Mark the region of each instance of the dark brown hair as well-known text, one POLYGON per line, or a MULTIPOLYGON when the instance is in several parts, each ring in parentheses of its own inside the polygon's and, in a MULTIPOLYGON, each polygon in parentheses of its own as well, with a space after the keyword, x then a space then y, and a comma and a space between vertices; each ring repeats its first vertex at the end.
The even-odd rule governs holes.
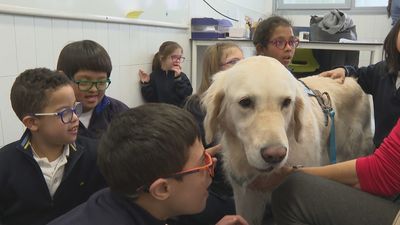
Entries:
POLYGON ((386 37, 384 43, 383 50, 384 48, 385 59, 387 63, 389 73, 396 73, 396 75, 399 70, 400 72, 400 53, 398 49, 397 48, 397 40, 400 30, 400 20, 398 20, 394 26, 392 28, 386 37))
POLYGON ((61 70, 72 80, 74 79, 74 75, 81 70, 86 70, 100 72, 106 72, 109 79, 112 69, 112 65, 110 57, 105 49, 99 44, 91 40, 83 40, 67 44, 61 51, 58 60, 57 66, 57 70, 61 70))
POLYGON ((292 27, 292 25, 290 21, 282 17, 278 16, 272 16, 262 21, 257 25, 253 38, 253 42, 254 46, 260 45, 264 47, 266 46, 275 30, 278 26, 283 26, 292 27))
POLYGON ((172 105, 163 103, 148 103, 135 108, 129 109, 113 119, 106 132, 101 139, 98 151, 98 165, 108 184, 112 190, 127 196, 133 196, 139 187, 150 184, 160 177, 165 177, 175 173, 181 171, 188 159, 189 155, 189 148, 194 144, 196 139, 200 139, 200 135, 198 127, 192 115, 188 112, 182 109, 172 105))
POLYGON ((53 92, 61 87, 68 85, 71 85, 71 81, 69 79, 64 73, 56 71, 52 71, 46 68, 38 68, 36 69, 30 69, 26 70, 19 75, 14 82, 11 91, 10 98, 12 107, 18 118, 22 121, 23 117, 35 113, 41 112, 47 105, 49 97, 53 92))

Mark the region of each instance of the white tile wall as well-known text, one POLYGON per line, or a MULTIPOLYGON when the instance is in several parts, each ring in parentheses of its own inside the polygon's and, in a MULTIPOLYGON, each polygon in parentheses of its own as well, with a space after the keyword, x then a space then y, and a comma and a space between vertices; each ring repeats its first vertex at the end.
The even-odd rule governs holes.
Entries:
POLYGON ((12 110, 9 96, 11 87, 17 75, 26 69, 38 67, 47 67, 55 70, 58 56, 62 48, 68 43, 84 39, 91 39, 101 44, 108 52, 112 60, 113 68, 111 77, 112 83, 107 92, 109 96, 119 99, 132 108, 143 103, 140 92, 138 73, 139 67, 150 73, 152 58, 162 42, 168 40, 176 41, 182 45, 187 60, 183 67, 184 72, 190 77, 190 46, 189 41, 190 35, 188 30, 169 28, 162 28, 138 25, 133 25, 72 20, 44 18, 29 16, 10 15, 0 14, 0 69, 0 123, 0 147, 18 139, 24 130, 23 126, 12 110))

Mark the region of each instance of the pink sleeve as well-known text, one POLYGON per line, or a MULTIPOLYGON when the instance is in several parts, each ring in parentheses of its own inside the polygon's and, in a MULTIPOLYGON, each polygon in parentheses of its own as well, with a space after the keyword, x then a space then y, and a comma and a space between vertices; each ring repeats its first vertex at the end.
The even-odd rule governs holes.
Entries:
POLYGON ((382 143, 379 148, 377 148, 373 154, 369 156, 358 158, 356 161, 356 171, 359 181, 361 190, 374 194, 384 196, 391 196, 400 193, 400 120, 398 120, 396 125, 382 143))

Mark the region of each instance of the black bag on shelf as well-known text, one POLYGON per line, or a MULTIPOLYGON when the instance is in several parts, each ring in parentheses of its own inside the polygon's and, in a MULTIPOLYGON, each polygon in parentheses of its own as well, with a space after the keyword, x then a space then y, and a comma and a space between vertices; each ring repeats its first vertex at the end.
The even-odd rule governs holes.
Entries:
POLYGON ((314 15, 315 16, 311 16, 310 23, 310 41, 325 41, 338 42, 340 38, 343 38, 351 40, 357 40, 356 26, 353 21, 348 15, 341 11, 337 9, 331 11, 322 17, 314 15))
MULTIPOLYGON (((339 10, 336 9, 331 11, 322 17, 314 15, 315 16, 311 16, 310 23, 310 41, 316 41, 339 42, 340 39, 343 38, 351 40, 357 40, 356 26, 351 18, 346 14, 339 10)), ((358 66, 359 62, 359 51, 352 51, 330 50, 313 50, 313 53, 320 66, 318 73, 319 72, 330 70, 335 67, 345 65, 349 65, 358 66)))

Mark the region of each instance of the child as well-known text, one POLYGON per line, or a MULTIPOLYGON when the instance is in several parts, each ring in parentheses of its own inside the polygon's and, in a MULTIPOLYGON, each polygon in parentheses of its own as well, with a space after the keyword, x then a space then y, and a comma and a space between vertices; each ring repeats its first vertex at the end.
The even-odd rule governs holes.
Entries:
POLYGON ((186 75, 181 70, 181 64, 184 60, 182 47, 177 42, 167 41, 162 44, 153 59, 152 68, 152 72, 150 76, 142 70, 139 70, 139 75, 141 83, 141 93, 146 102, 159 102, 172 104, 178 106, 182 106, 186 97, 191 95, 193 90, 190 82, 186 75))
MULTIPOLYGON (((189 113, 173 105, 150 103, 128 110, 112 121, 100 144, 98 162, 100 169, 110 186, 110 189, 103 189, 92 196, 88 201, 48 225, 60 225, 64 224, 87 225, 135 224, 164 225, 167 218, 183 214, 190 214, 197 213, 203 210, 208 194, 207 190, 213 174, 214 160, 203 148, 196 123, 189 113)), ((248 225, 241 216, 227 216, 218 223, 218 225, 248 225)))
MULTIPOLYGON (((194 115, 200 128, 202 143, 205 144, 205 137, 203 123, 205 115, 205 112, 200 103, 200 97, 208 88, 211 84, 212 80, 212 75, 220 71, 228 69, 238 62, 240 60, 244 58, 242 51, 239 46, 231 42, 220 42, 207 48, 204 55, 203 66, 203 75, 201 84, 197 93, 189 97, 185 104, 184 108, 186 109, 194 115)), ((208 198, 205 210, 199 214, 188 216, 182 216, 178 218, 178 224, 202 224, 214 224, 225 215, 235 213, 235 208, 232 190, 230 186, 227 182, 223 174, 221 162, 216 166, 216 173, 209 190, 210 194, 208 198)), ((220 159, 220 154, 216 154, 217 158, 220 159)), ((211 143, 209 146, 215 145, 215 143, 211 143)))
POLYGON ((96 153, 97 143, 85 138, 77 138, 79 121, 78 117, 82 111, 82 105, 76 101, 71 82, 64 74, 43 68, 24 71, 16 79, 11 90, 11 102, 14 112, 27 128, 20 140, 4 146, 0 151, 0 223, 9 225, 18 224, 42 225, 59 216, 87 200, 90 195, 101 188, 105 187, 105 183, 96 165, 96 153))
POLYGON ((283 17, 277 16, 272 16, 267 19, 262 21, 258 24, 253 37, 253 43, 256 48, 257 55, 262 55, 272 57, 276 59, 280 62, 287 67, 291 61, 295 53, 295 49, 298 45, 299 41, 294 35, 291 23, 283 17))
POLYGON ((98 139, 105 131, 112 118, 121 112, 129 108, 123 103, 105 95, 105 91, 111 83, 110 76, 112 68, 110 57, 104 48, 96 42, 89 40, 84 40, 71 43, 65 46, 61 51, 58 59, 57 70, 63 71, 74 83, 74 89, 77 100, 83 104, 83 112, 80 118, 79 129, 79 135, 98 139))
POLYGON ((352 76, 357 78, 357 81, 366 94, 372 94, 373 100, 375 124, 374 143, 377 148, 380 145, 384 139, 395 125, 400 115, 400 93, 399 89, 400 85, 400 78, 399 74, 400 68, 400 22, 397 22, 392 28, 386 37, 384 43, 385 60, 369 66, 357 68, 352 66, 347 66, 339 67, 330 71, 324 72, 320 74, 322 76, 331 77, 340 81, 343 82, 346 76, 352 76))
POLYGON ((202 95, 209 87, 211 85, 212 77, 217 72, 228 69, 234 65, 240 60, 244 58, 243 53, 239 46, 232 42, 221 42, 214 45, 209 46, 204 52, 203 65, 203 74, 201 84, 197 93, 198 95, 202 95))
POLYGON ((216 73, 220 71, 228 69, 238 62, 240 60, 244 58, 243 53, 239 46, 232 42, 221 42, 214 45, 209 46, 204 53, 203 66, 203 74, 201 83, 199 88, 196 94, 192 95, 187 99, 185 103, 184 108, 191 112, 197 120, 200 128, 202 140, 203 144, 205 144, 205 137, 204 133, 203 122, 205 114, 204 109, 201 108, 200 103, 200 98, 203 93, 208 89, 211 84, 212 80, 212 76, 216 73))

